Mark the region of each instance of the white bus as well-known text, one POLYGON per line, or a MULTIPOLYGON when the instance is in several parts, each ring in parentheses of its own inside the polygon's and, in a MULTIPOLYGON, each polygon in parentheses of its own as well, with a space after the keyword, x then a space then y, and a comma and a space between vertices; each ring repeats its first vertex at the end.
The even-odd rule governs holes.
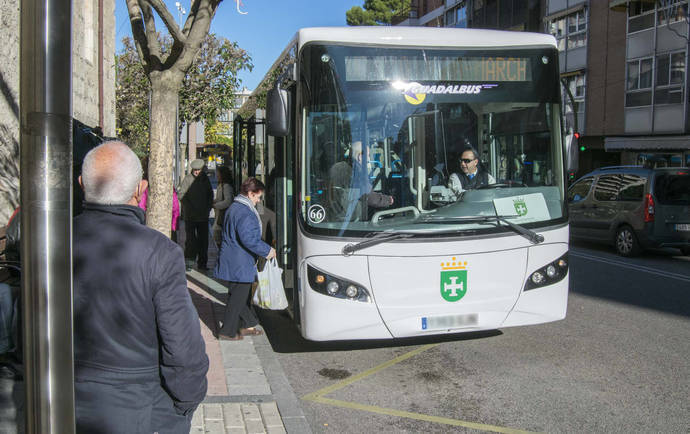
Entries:
POLYGON ((277 163, 268 183, 270 206, 277 212, 277 237, 294 318, 304 337, 310 340, 381 339, 496 329, 559 320, 565 318, 568 292, 568 223, 565 190, 566 150, 562 140, 558 55, 555 39, 550 35, 500 31, 413 27, 301 28, 265 77, 275 83, 267 96, 268 155, 277 163), (473 188, 452 188, 451 177, 462 178, 461 156, 471 147, 478 159, 465 158, 465 167, 476 164, 489 175, 473 188))

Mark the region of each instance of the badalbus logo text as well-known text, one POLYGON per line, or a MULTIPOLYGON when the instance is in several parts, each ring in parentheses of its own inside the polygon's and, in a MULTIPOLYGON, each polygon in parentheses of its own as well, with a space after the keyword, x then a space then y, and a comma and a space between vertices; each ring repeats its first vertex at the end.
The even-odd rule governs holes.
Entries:
POLYGON ((478 94, 484 89, 489 89, 499 86, 496 84, 460 85, 447 83, 443 84, 424 85, 416 82, 405 82, 397 81, 392 83, 393 88, 401 91, 407 101, 414 105, 421 104, 425 99, 427 94, 478 94))

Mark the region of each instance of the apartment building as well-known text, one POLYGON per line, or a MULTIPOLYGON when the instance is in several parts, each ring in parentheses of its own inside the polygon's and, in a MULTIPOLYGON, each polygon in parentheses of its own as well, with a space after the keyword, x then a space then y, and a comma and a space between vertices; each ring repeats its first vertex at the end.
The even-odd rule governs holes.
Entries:
POLYGON ((656 165, 690 166, 690 146, 686 67, 688 51, 688 0, 413 0, 409 16, 401 17, 395 23, 401 25, 480 28, 551 33, 557 38, 560 69, 563 84, 564 126, 566 133, 579 135, 581 174, 595 167, 614 164, 643 164, 652 160, 656 165))
POLYGON ((603 141, 607 152, 620 151, 622 164, 639 164, 650 160, 662 165, 690 167, 690 131, 687 89, 688 84, 687 63, 689 37, 688 0, 634 1, 610 0, 608 8, 622 16, 625 23, 625 39, 620 51, 625 53, 625 69, 623 85, 622 135, 607 135, 603 141))
POLYGON ((409 16, 399 17, 394 21, 394 25, 427 26, 435 27, 484 28, 523 31, 542 31, 542 21, 544 6, 544 0, 412 0, 409 16))

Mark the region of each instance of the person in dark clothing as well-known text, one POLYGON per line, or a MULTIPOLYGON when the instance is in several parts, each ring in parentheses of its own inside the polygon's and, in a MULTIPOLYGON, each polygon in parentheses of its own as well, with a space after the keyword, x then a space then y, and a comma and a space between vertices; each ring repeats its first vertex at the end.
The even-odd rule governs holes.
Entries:
POLYGON ((144 225, 144 212, 136 205, 147 184, 141 180, 141 165, 135 154, 122 142, 106 142, 87 153, 79 180, 85 192, 84 212, 74 219, 73 255, 74 360, 76 419, 77 433, 189 433, 192 414, 207 393, 206 375, 209 364, 200 330, 199 317, 188 293, 182 249, 164 235, 144 225))
POLYGON ((217 246, 220 247, 223 225, 226 211, 233 201, 234 197, 232 183, 232 175, 229 169, 224 166, 218 166, 216 170, 216 175, 218 182, 216 190, 216 197, 213 203, 214 211, 214 222, 212 228, 212 237, 217 246))
POLYGON ((191 172, 184 177, 180 186, 179 193, 182 205, 182 214, 185 225, 186 240, 185 245, 185 256, 189 269, 196 260, 198 270, 207 271, 209 227, 209 214, 213 204, 213 191, 207 175, 203 170, 205 164, 203 160, 197 159, 191 163, 191 172))
POLYGON ((474 189, 483 185, 494 184, 496 182, 493 176, 485 170, 480 161, 477 151, 471 147, 466 147, 461 154, 460 161, 461 172, 452 174, 449 178, 449 183, 448 187, 458 196, 465 190, 474 189))
POLYGON ((262 231, 261 221, 256 205, 260 200, 265 190, 264 184, 256 178, 249 178, 242 183, 240 190, 240 194, 235 197, 226 214, 218 260, 215 270, 215 277, 224 280, 228 288, 228 296, 222 326, 219 330, 218 335, 219 340, 242 340, 244 335, 256 335, 263 333, 254 327, 259 323, 248 304, 251 285, 254 281, 257 274, 256 262, 259 256, 270 259, 276 256, 275 250, 261 239, 262 231))
POLYGON ((392 196, 373 191, 366 168, 363 162, 362 142, 358 141, 352 143, 350 150, 349 161, 339 161, 329 169, 329 183, 328 196, 329 214, 332 220, 339 221, 346 221, 362 219, 362 213, 361 206, 363 201, 370 208, 383 208, 391 206, 394 201, 392 196))

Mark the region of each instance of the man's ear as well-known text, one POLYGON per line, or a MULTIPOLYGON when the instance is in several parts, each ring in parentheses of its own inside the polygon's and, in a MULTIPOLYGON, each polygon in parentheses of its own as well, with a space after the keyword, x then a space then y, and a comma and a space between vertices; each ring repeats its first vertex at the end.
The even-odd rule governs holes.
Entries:
POLYGON ((138 200, 142 197, 148 186, 148 181, 143 179, 139 182, 137 194, 137 198, 138 200))
POLYGON ((148 182, 145 180, 141 180, 138 184, 133 196, 128 203, 128 204, 133 205, 137 205, 141 199, 148 186, 148 182))
POLYGON ((82 181, 82 177, 81 174, 78 178, 78 182, 80 186, 82 189, 83 190, 84 190, 84 186, 82 181))

